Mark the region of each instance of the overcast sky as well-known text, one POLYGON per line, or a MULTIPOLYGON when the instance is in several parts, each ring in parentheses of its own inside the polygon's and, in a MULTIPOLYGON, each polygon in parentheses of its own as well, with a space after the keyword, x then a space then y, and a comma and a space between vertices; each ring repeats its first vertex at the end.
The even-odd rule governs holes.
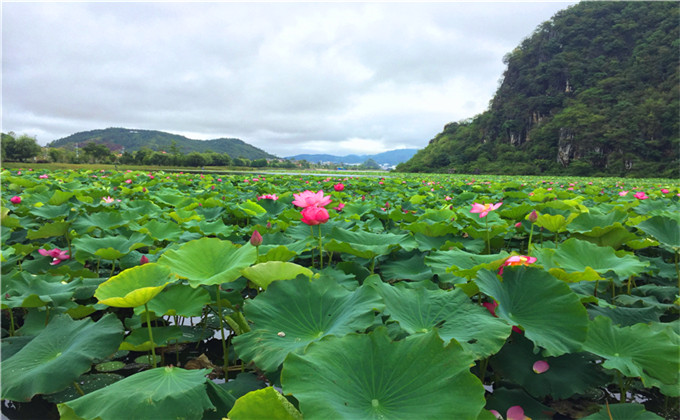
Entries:
POLYGON ((280 157, 304 153, 374 153, 401 148, 422 148, 449 122, 469 118, 486 110, 505 68, 501 59, 543 22, 575 2, 306 3, 108 3, 86 2, 60 3, 15 3, 2 1, 2 131, 35 136, 41 145, 77 132, 110 127, 120 127, 166 131, 196 139, 235 137, 280 157))

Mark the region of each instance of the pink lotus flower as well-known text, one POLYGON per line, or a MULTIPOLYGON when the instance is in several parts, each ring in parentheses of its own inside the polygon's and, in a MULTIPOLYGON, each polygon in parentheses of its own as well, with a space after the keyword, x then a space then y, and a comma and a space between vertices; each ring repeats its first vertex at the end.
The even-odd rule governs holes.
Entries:
POLYGON ((537 214, 536 210, 531 210, 533 211, 529 214, 527 220, 528 218, 529 222, 534 223, 536 222, 538 218, 538 214, 537 214))
POLYGON ((109 196, 105 197, 102 198, 102 199, 105 203, 109 204, 114 202, 114 198, 113 198, 109 196))
POLYGON ((487 204, 473 203, 472 208, 470 212, 473 213, 479 213, 479 217, 482 218, 486 216, 489 212, 497 209, 502 205, 502 201, 498 203, 494 204, 487 204))
POLYGON ((316 193, 307 190, 303 192, 298 194, 294 194, 295 200, 291 203, 299 207, 305 208, 312 207, 321 207, 325 206, 331 202, 332 200, 330 196, 324 196, 322 189, 316 193))
POLYGON ((335 191, 343 191, 345 187, 344 184, 340 183, 336 184, 334 186, 335 191))
POLYGON ((447 196, 445 197, 445 201, 450 201, 452 198, 453 197, 447 196))
POLYGON ((126 179, 124 182, 127 184, 131 184, 132 182, 132 180, 130 179, 126 179))
POLYGON ((669 192, 669 190, 665 188, 662 188, 660 191, 664 194, 670 193, 669 192))
POLYGON ((343 203, 339 203, 337 207, 332 208, 339 212, 339 211, 343 211, 342 210, 345 206, 345 204, 343 203))
POLYGON ((329 220, 329 216, 328 211, 323 207, 309 206, 304 208, 301 212, 302 216, 302 222, 311 226, 320 224, 325 223, 329 220))
POLYGON ((644 192, 640 191, 641 192, 638 192, 633 196, 637 199, 643 200, 649 198, 644 192))
POLYGON ((140 260, 140 265, 145 265, 143 264, 149 263, 149 259, 144 255, 143 254, 140 260))
MULTIPOLYGON (((524 414, 524 411, 521 406, 513 406, 507 409, 506 416, 506 420, 532 420, 528 417, 524 414)), ((489 410, 498 420, 503 420, 503 418, 498 411, 494 410, 489 410)))
POLYGON ((255 230, 252 235, 250 239, 250 244, 256 247, 260 246, 263 242, 263 238, 260 233, 256 230, 255 230))
POLYGON ((39 176, 39 179, 46 179, 50 177, 46 174, 43 174, 39 176))
POLYGON ((53 265, 57 265, 62 261, 70 258, 67 250, 62 250, 55 248, 50 250, 42 249, 37 250, 41 254, 39 255, 48 256, 54 259, 50 264, 53 265))
POLYGON ((14 196, 10 198, 10 202, 14 204, 20 204, 22 199, 21 198, 20 196, 14 196))
POLYGON ((264 194, 266 195, 259 196, 258 195, 257 200, 266 199, 274 200, 274 201, 278 200, 279 197, 275 194, 264 194))
POLYGON ((533 371, 537 374, 540 374, 546 372, 550 368, 549 364, 546 361, 540 360, 534 363, 532 367, 533 371))
POLYGON ((622 197, 626 196, 628 192, 629 191, 620 191, 618 194, 622 197))

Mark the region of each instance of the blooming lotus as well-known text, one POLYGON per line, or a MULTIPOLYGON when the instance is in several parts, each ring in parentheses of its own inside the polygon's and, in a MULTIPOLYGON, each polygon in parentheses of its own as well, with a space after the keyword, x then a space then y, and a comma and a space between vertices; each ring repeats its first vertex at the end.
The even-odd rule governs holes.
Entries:
POLYGON ((317 225, 325 223, 329 220, 329 216, 328 211, 323 207, 309 206, 304 208, 301 212, 302 216, 302 222, 311 226, 317 225))
POLYGON ((20 204, 22 199, 21 198, 20 196, 14 196, 10 198, 10 202, 14 204, 20 204))
POLYGON ((486 216, 489 212, 497 209, 504 203, 500 202, 499 203, 493 204, 488 204, 473 203, 472 208, 470 212, 473 213, 479 213, 479 217, 482 218, 486 216))
POLYGON ((257 200, 266 199, 274 200, 274 201, 278 200, 279 197, 275 194, 266 194, 257 197, 257 200))
POLYGON ((634 197, 637 199, 643 200, 649 198, 644 192, 640 191, 640 192, 635 193, 634 197))
POLYGON ((345 187, 344 184, 340 183, 336 184, 334 186, 335 191, 343 191, 345 187))
POLYGON ((620 191, 618 194, 622 197, 627 195, 628 191, 620 191))
POLYGON ((664 194, 665 194, 669 193, 669 189, 663 188, 660 191, 664 194))
POLYGON ((102 199, 105 203, 109 204, 114 202, 114 198, 113 198, 109 196, 105 197, 102 198, 102 199))
POLYGON ((42 249, 37 250, 41 255, 46 256, 53 258, 51 265, 57 265, 62 261, 70 258, 70 255, 68 255, 68 250, 62 250, 55 248, 50 250, 42 249))
POLYGON ((345 206, 345 204, 343 203, 339 203, 336 207, 332 208, 335 209, 337 211, 342 211, 342 210, 345 206))
POLYGON ((132 180, 130 179, 126 179, 124 182, 127 184, 131 184, 132 182, 132 180))
POLYGON ((39 179, 46 179, 50 177, 46 174, 43 174, 39 176, 39 179))
POLYGON ((316 193, 307 190, 303 192, 298 194, 294 194, 295 200, 291 203, 299 207, 305 208, 310 207, 321 207, 325 206, 331 202, 332 200, 330 196, 324 196, 322 189, 316 193))

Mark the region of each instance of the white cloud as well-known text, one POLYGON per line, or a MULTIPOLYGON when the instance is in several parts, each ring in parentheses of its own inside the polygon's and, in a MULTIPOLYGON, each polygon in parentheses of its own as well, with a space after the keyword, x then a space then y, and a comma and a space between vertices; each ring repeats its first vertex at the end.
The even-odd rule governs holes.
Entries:
POLYGON ((112 3, 3 3, 2 8, 2 41, 3 61, 2 130, 36 135, 42 144, 79 131, 115 126, 167 131, 198 139, 236 137, 280 156, 332 149, 344 153, 378 152, 399 147, 422 147, 449 122, 472 117, 486 109, 504 69, 501 59, 540 24, 571 3, 509 3, 112 3))

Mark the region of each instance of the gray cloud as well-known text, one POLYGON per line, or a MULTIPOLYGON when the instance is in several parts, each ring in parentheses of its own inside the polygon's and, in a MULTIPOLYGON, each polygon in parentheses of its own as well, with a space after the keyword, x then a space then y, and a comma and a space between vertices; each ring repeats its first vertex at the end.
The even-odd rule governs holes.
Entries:
POLYGON ((3 94, 2 130, 35 135, 42 144, 76 132, 112 126, 162 130, 198 138, 236 137, 280 156, 314 151, 353 152, 378 152, 399 147, 423 147, 448 122, 471 117, 486 109, 504 69, 501 58, 553 14, 576 2, 500 3, 134 3, 2 3, 3 94))

